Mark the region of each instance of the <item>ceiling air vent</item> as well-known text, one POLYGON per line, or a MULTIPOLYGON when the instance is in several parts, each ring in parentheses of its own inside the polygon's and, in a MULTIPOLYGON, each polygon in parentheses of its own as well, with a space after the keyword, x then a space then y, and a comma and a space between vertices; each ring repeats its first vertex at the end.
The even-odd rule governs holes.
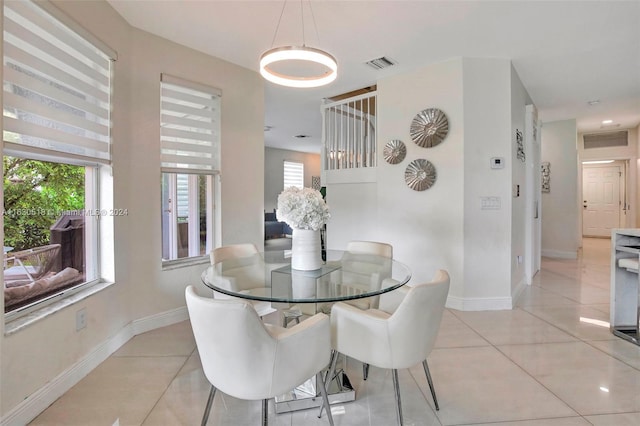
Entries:
POLYGON ((367 62, 365 64, 373 68, 373 69, 380 70, 395 65, 393 61, 388 58, 384 57, 379 57, 381 58, 374 59, 367 62))
POLYGON ((617 132, 612 132, 588 134, 583 135, 584 149, 601 148, 628 146, 628 131, 615 131, 617 132))

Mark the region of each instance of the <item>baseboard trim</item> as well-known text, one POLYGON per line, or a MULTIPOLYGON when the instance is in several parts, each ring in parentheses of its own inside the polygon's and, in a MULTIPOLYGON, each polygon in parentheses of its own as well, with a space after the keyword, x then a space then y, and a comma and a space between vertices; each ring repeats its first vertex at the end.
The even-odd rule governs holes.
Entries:
POLYGON ((513 307, 512 297, 492 298, 461 298, 453 296, 448 296, 447 298, 446 307, 462 311, 476 311, 499 310, 511 310, 513 307))
POLYGON ((512 291, 512 309, 514 308, 519 298, 524 291, 529 285, 526 280, 526 277, 522 277, 520 281, 512 291))
POLYGON ((169 311, 132 321, 133 335, 137 335, 159 328, 175 324, 189 319, 187 307, 186 306, 178 308, 169 311))
POLYGON ((540 254, 544 257, 564 259, 577 259, 577 251, 566 251, 547 249, 542 249, 540 254))
POLYGON ((99 345, 83 358, 35 392, 7 413, 0 422, 1 426, 22 426, 29 423, 48 407, 132 338, 136 335, 159 328, 177 323, 188 319, 187 307, 182 307, 133 321, 125 326, 116 334, 99 345))

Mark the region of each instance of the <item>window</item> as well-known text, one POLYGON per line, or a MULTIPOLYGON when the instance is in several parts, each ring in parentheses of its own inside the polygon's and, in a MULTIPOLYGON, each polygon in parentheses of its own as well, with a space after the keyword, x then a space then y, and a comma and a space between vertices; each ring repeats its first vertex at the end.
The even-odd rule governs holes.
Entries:
POLYGON ((304 186, 304 163, 284 161, 284 189, 288 188, 292 186, 302 189, 304 186))
POLYGON ((163 205, 162 228, 162 260, 171 260, 190 257, 205 256, 213 247, 213 235, 212 231, 213 215, 213 176, 170 173, 162 173, 162 201, 163 205))
POLYGON ((100 168, 110 165, 111 60, 116 55, 81 29, 72 29, 70 21, 49 3, 21 2, 4 2, 3 134, 4 144, 4 240, 5 311, 14 314, 29 311, 47 301, 55 300, 100 279, 98 248, 99 219, 101 212, 98 202, 100 168))
POLYGON ((219 172, 220 110, 220 90, 183 80, 163 74, 161 80, 161 156, 162 180, 161 184, 162 200, 162 262, 203 256, 210 252, 214 244, 214 198, 215 178, 219 172))

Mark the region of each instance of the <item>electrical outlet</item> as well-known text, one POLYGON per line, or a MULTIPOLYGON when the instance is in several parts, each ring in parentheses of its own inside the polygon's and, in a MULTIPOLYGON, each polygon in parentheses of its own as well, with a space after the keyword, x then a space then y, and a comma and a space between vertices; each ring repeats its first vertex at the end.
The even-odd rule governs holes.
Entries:
POLYGON ((76 331, 78 331, 85 328, 87 324, 86 312, 86 308, 82 308, 76 312, 76 331))

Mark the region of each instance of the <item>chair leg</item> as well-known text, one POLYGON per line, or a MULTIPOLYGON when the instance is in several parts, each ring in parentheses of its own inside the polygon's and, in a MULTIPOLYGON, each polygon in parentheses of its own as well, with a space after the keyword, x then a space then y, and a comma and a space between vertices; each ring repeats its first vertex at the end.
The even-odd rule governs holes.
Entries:
POLYGON ((287 328, 290 321, 291 320, 295 320, 296 324, 300 324, 300 316, 302 315, 300 311, 294 310, 286 310, 284 311, 283 312, 283 317, 282 326, 283 328, 287 328))
POLYGON ((422 363, 424 368, 425 373, 430 389, 434 402, 436 410, 437 412, 439 409, 439 407, 435 391, 427 362, 426 358, 422 363))
MULTIPOLYGON (((322 375, 319 371, 316 375, 316 386, 320 388, 321 393, 323 400, 322 406, 327 406, 327 414, 329 421, 330 426, 334 426, 332 415, 328 398, 326 387, 326 383, 322 379, 322 375)), ((321 411, 319 416, 321 418, 321 411)))
POLYGON ((269 400, 267 399, 263 399, 262 404, 262 426, 268 426, 268 406, 269 400))
POLYGON ((400 391, 399 387, 398 374, 397 368, 392 370, 392 375, 395 392, 396 401, 397 405, 397 415, 398 421, 400 426, 403 426, 402 408, 401 403, 400 391))
POLYGON ((367 381, 369 370, 369 364, 365 363, 363 363, 363 380, 367 381))
MULTIPOLYGON (((332 350, 330 358, 329 368, 326 375, 324 380, 325 386, 329 386, 328 385, 332 379, 335 372, 338 354, 337 350, 332 350)), ((317 418, 321 418, 323 410, 325 406, 325 402, 324 399, 321 405, 319 413, 317 418)))
POLYGON ((203 416, 201 424, 201 426, 205 426, 208 420, 208 419, 212 405, 216 391, 216 389, 212 384, 210 390, 210 391, 208 399, 203 416))

